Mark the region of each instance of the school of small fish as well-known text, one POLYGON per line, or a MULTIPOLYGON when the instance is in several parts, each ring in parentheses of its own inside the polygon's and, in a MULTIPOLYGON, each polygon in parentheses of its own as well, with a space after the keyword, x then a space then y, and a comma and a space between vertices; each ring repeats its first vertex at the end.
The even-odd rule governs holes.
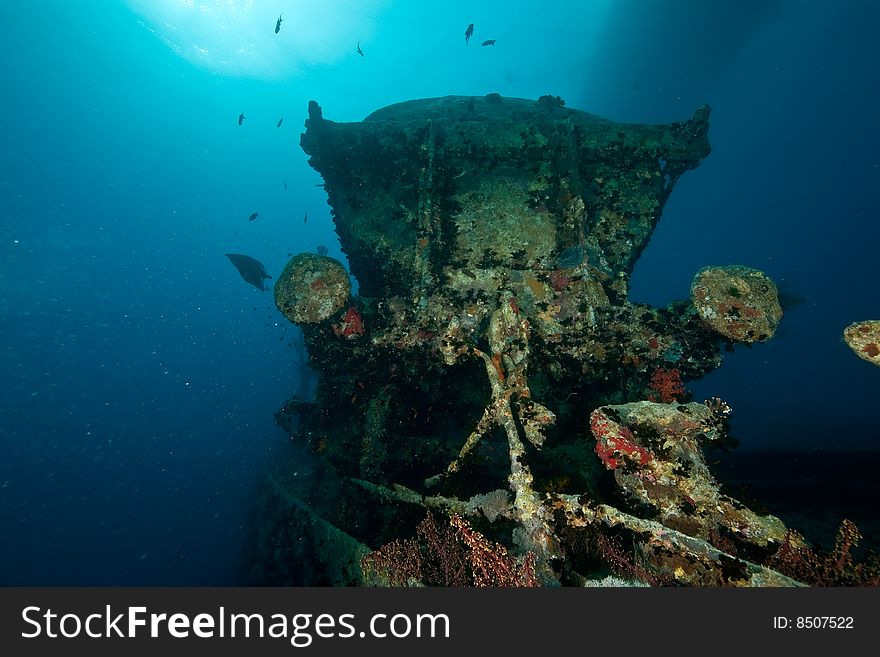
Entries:
MULTIPOLYGON (((259 289, 263 289, 262 279, 257 279, 255 273, 248 277, 236 263, 243 278, 259 289)), ((259 265, 259 270, 255 265, 251 265, 253 270, 267 277, 261 263, 246 256, 233 256, 229 258, 236 258, 240 261, 244 259, 259 265)), ((464 34, 466 44, 467 46, 474 33, 474 23, 469 23, 464 34)), ((276 20, 274 31, 275 35, 279 34, 283 21, 283 11, 276 20)), ((498 39, 489 39, 482 42, 481 46, 494 46, 498 39)), ((237 122, 239 126, 243 125, 246 117, 244 111, 238 115, 237 122)), ((365 59, 365 54, 358 40, 356 47, 356 53, 365 59)), ((249 223, 255 221, 260 215, 255 211, 248 216, 249 223)), ((319 255, 325 255, 328 251, 326 247, 322 245, 317 248, 319 255)), ((276 128, 281 128, 284 118, 277 119, 276 128)), ((303 223, 307 225, 308 219, 307 211, 304 215, 303 223)), ((283 190, 288 190, 288 184, 283 180, 283 190)), ((236 238, 239 232, 236 231, 236 238)))

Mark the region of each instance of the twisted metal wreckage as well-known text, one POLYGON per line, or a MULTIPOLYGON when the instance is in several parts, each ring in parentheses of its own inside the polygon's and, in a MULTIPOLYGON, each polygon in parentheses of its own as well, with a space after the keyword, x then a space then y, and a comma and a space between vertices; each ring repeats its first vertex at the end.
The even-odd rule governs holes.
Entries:
POLYGON ((304 253, 293 257, 275 287, 276 304, 284 315, 301 327, 319 381, 315 400, 292 399, 275 417, 297 443, 307 444, 322 463, 306 491, 283 469, 272 476, 263 506, 262 569, 266 579, 299 583, 374 584, 359 566, 370 548, 407 535, 426 508, 458 514, 521 556, 531 553, 537 579, 544 584, 580 584, 597 566, 583 536, 599 534, 625 545, 634 562, 667 582, 689 585, 793 585, 798 583, 763 564, 789 535, 780 519, 756 513, 719 491, 700 448, 724 440, 729 408, 719 400, 688 404, 682 381, 697 379, 721 363, 721 344, 764 342, 771 337, 782 315, 774 283, 761 272, 738 266, 705 268, 696 274, 689 299, 660 309, 628 301, 628 280, 679 177, 708 155, 708 106, 699 107, 690 120, 666 125, 619 124, 568 107, 556 96, 532 101, 488 95, 407 101, 381 109, 357 123, 332 123, 312 101, 301 144, 324 181, 340 241, 360 288, 355 297, 343 265, 331 257, 304 253))

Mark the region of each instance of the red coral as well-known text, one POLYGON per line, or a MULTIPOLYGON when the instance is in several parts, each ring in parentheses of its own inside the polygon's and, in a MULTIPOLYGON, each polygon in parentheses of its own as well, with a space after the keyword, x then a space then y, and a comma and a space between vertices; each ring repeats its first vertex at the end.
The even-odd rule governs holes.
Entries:
POLYGON ((657 368, 652 375, 651 380, 650 387, 659 394, 659 401, 663 403, 671 403, 677 400, 678 397, 687 393, 687 392, 681 380, 681 372, 677 369, 671 369, 657 368))
POLYGON ((655 574, 650 572, 622 547, 620 539, 611 538, 598 533, 595 536, 595 549, 605 564, 616 574, 622 578, 644 582, 653 587, 669 584, 655 574))
POLYGON ((635 443, 635 437, 629 429, 609 419, 601 410, 599 408, 590 415, 591 430, 596 440, 595 452, 608 469, 616 469, 621 463, 623 457, 636 461, 640 465, 645 465, 653 459, 651 452, 635 443))
POLYGON ((352 305, 346 312, 342 319, 342 324, 333 326, 334 333, 338 336, 345 337, 349 337, 353 335, 362 335, 365 331, 363 324, 362 318, 358 310, 352 305))
POLYGON ((461 516, 453 515, 447 524, 438 522, 430 511, 416 529, 416 535, 410 539, 398 539, 365 556, 360 563, 365 574, 391 586, 411 586, 416 585, 460 587, 464 586, 491 587, 539 587, 535 571, 535 555, 529 551, 521 560, 509 555, 505 547, 491 541, 475 530, 461 516))

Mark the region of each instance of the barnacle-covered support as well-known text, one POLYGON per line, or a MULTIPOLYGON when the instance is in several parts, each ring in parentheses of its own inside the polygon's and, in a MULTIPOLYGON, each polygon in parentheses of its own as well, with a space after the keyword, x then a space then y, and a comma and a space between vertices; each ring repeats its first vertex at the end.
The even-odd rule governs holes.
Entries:
MULTIPOLYGON (((533 486, 533 477, 525 460, 523 436, 539 449, 544 441, 543 428, 555 421, 552 412, 531 399, 527 378, 529 324, 520 312, 514 296, 507 291, 503 291, 498 309, 491 314, 488 330, 489 355, 474 346, 471 351, 483 361, 491 389, 491 399, 475 430, 471 433, 455 460, 450 463, 446 471, 447 476, 457 472, 461 462, 493 426, 501 426, 507 439, 510 462, 509 485, 514 494, 510 516, 519 524, 514 539, 519 547, 537 555, 537 572, 545 582, 557 581, 550 564, 562 558, 552 525, 552 519, 533 486)), ((429 486, 435 485, 440 477, 436 475, 425 482, 429 486)))
POLYGON ((665 566, 675 583, 685 585, 722 586, 779 587, 803 586, 803 584, 772 569, 725 552, 704 540, 670 528, 659 522, 634 516, 609 505, 592 505, 583 503, 574 495, 557 495, 551 500, 554 507, 564 513, 565 521, 571 528, 587 528, 599 523, 609 527, 625 529, 638 540, 641 555, 656 566, 665 566))
POLYGON ((656 518, 666 526, 706 540, 715 539, 736 546, 765 547, 769 544, 778 546, 785 538, 786 528, 777 517, 755 513, 737 501, 721 493, 703 456, 701 445, 724 437, 723 419, 704 404, 665 404, 642 401, 622 405, 602 407, 593 411, 590 421, 597 455, 606 467, 614 473, 615 481, 636 506, 652 509, 656 518))

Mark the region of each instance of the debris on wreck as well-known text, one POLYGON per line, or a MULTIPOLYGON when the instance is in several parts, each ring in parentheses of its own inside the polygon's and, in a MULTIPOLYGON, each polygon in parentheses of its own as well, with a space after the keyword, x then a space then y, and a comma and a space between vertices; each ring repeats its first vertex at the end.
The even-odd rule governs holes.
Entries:
POLYGON ((744 343, 763 342, 769 340, 774 334, 783 313, 776 285, 767 275, 760 271, 741 266, 707 267, 700 270, 694 278, 691 288, 691 300, 701 319, 711 328, 731 340, 744 343))
POLYGON ((607 469, 613 471, 616 483, 635 506, 652 509, 652 517, 666 527, 706 541, 724 542, 726 549, 734 554, 766 549, 768 545, 779 546, 786 536, 786 528, 777 517, 756 514, 735 500, 721 494, 702 454, 701 444, 723 437, 723 421, 705 404, 661 404, 643 401, 595 409, 590 418, 591 431, 596 440, 595 451, 607 469))
POLYGON ((345 304, 349 297, 351 289, 350 279, 343 265, 337 260, 328 256, 309 253, 302 253, 291 258, 274 286, 274 293, 276 305, 281 313, 292 322, 298 324, 318 323, 328 319, 345 304))
MULTIPOLYGON (((310 510, 358 545, 375 549, 415 536, 428 508, 468 521, 468 530, 502 546, 543 584, 580 585, 614 570, 601 555, 616 552, 615 562, 633 566, 612 574, 677 585, 792 586, 798 582, 764 565, 789 535, 779 519, 755 513, 720 492, 701 454, 702 443, 724 440, 726 404, 685 403, 684 385, 721 365, 721 341, 758 342, 770 339, 781 317, 774 284, 763 273, 743 267, 707 268, 697 274, 690 298, 659 309, 628 300, 629 278, 679 177, 709 155, 707 106, 685 121, 662 125, 619 124, 554 102, 495 97, 451 97, 406 101, 376 111, 360 123, 335 123, 312 100, 300 144, 323 179, 341 247, 360 288, 355 296, 342 264, 325 256, 302 254, 293 257, 274 288, 279 309, 302 328, 312 367, 320 374, 315 401, 291 400, 275 417, 296 443, 310 448, 332 484, 333 495, 289 488, 291 499, 308 498, 310 510), (671 383, 667 397, 650 402, 660 379, 671 383)), ((263 547, 264 571, 289 555, 274 542, 263 547)), ((277 514, 279 523, 288 522, 293 505, 277 514)))
POLYGON ((844 340, 856 355, 865 360, 880 367, 880 320, 869 320, 851 324, 843 332, 844 340))

